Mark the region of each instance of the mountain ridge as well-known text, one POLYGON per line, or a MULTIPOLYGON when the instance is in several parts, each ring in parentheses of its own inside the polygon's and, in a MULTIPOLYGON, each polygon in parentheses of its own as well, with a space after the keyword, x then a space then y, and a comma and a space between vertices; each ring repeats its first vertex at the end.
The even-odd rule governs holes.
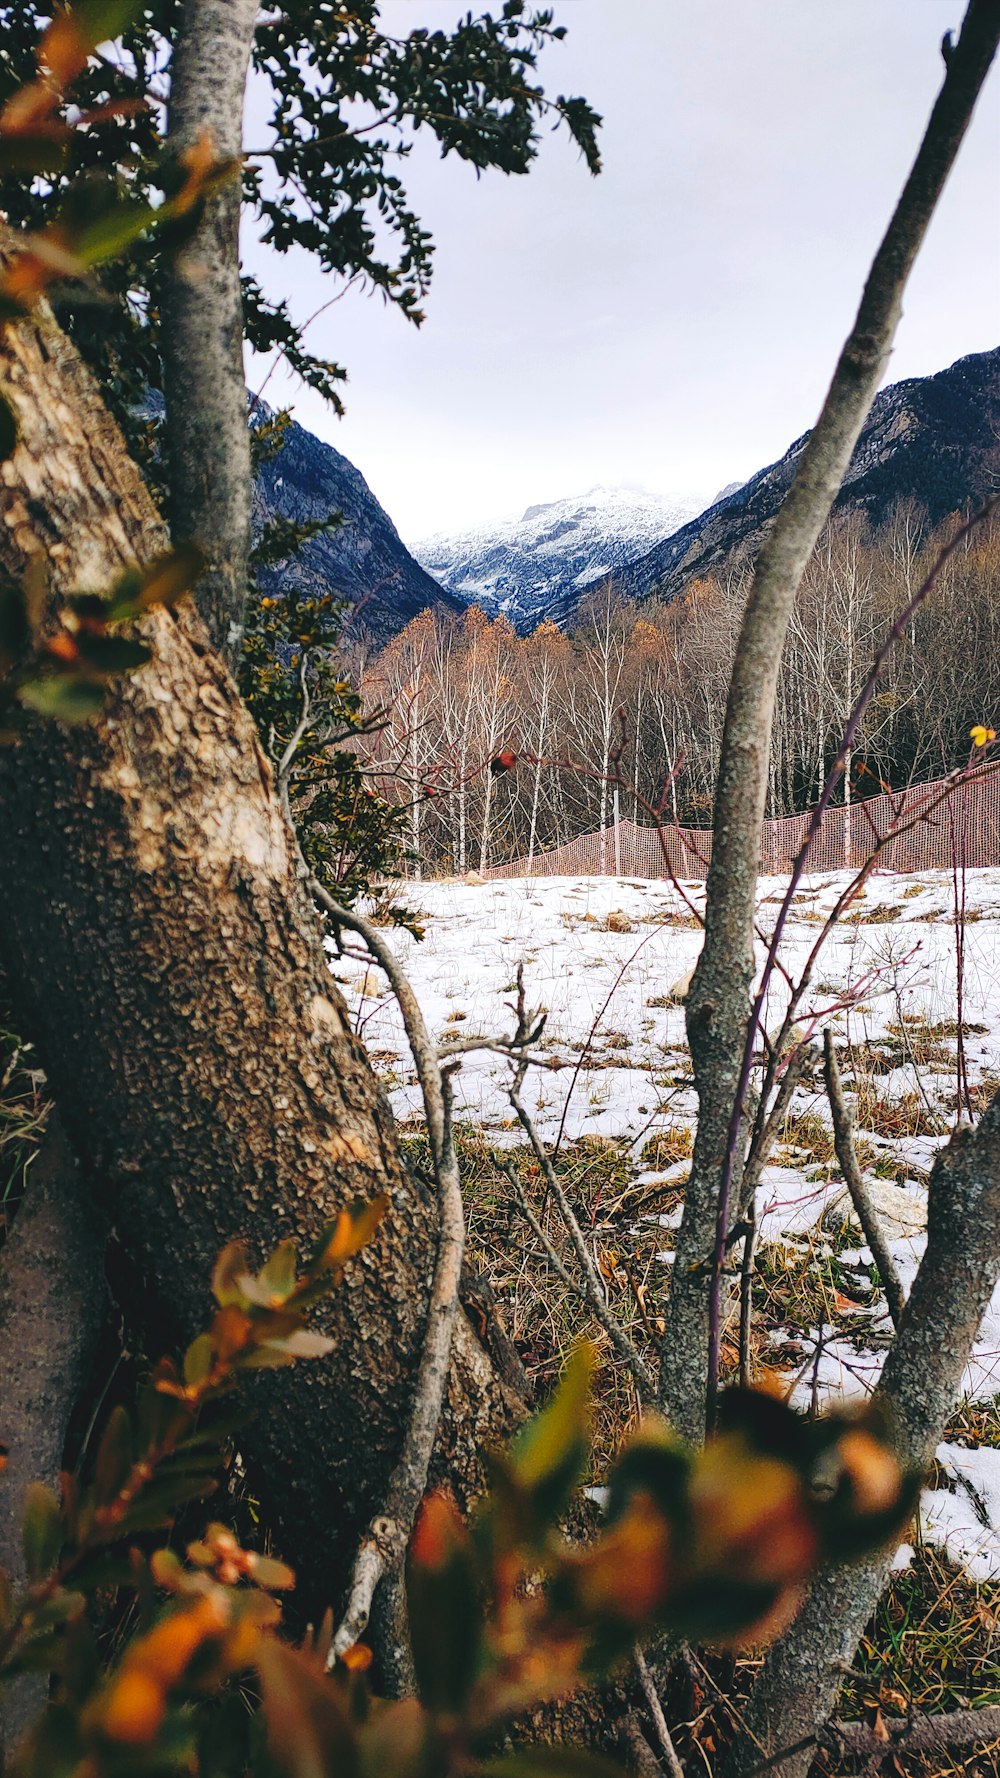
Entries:
MULTIPOLYGON (((530 504, 518 518, 433 537, 409 550, 355 464, 293 420, 280 450, 260 465, 254 489, 253 517, 255 537, 277 516, 299 523, 340 510, 346 521, 339 529, 314 537, 284 563, 261 570, 258 578, 268 593, 293 585, 343 595, 377 644, 382 644, 428 606, 456 615, 478 602, 492 614, 504 613, 524 632, 547 618, 569 625, 581 603, 607 582, 628 599, 677 598, 691 581, 753 558, 790 485, 809 432, 794 440, 784 455, 740 484, 730 484, 704 509, 694 497, 662 497, 628 485, 610 488, 597 484, 584 494, 530 504)), ((929 377, 904 379, 879 391, 857 443, 834 511, 862 511, 876 526, 899 500, 915 500, 933 527, 950 513, 984 499, 1000 485, 1000 352, 1000 348, 968 355, 929 377)))
MULTIPOLYGON (((444 588, 416 561, 361 473, 347 457, 294 421, 289 422, 281 448, 259 465, 253 489, 252 521, 255 540, 273 519, 282 518, 297 523, 325 518, 333 511, 342 512, 344 523, 307 541, 297 553, 278 564, 258 570, 258 581, 266 593, 279 594, 291 585, 313 592, 334 591, 352 606, 376 642, 384 643, 428 605, 459 613, 465 604, 444 588)), ((261 402, 255 411, 263 420, 274 416, 261 402)))
MULTIPOLYGON (((964 356, 937 373, 888 385, 878 393, 859 437, 833 511, 861 510, 876 527, 899 501, 911 499, 925 510, 930 528, 961 507, 985 500, 1000 484, 1000 347, 964 356)), ((611 577, 616 591, 631 599, 678 597, 692 580, 719 571, 737 550, 754 557, 793 479, 798 460, 811 434, 806 432, 793 442, 783 456, 722 496, 665 540, 633 558, 611 577)), ((551 615, 559 622, 571 621, 576 606, 602 582, 595 578, 551 615)))

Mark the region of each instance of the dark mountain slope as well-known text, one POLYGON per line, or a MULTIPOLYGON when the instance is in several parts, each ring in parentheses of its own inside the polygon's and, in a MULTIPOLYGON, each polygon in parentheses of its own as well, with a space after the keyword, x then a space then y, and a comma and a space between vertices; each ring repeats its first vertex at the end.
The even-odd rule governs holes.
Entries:
POLYGON ((266 592, 279 593, 293 585, 319 591, 333 591, 355 606, 361 626, 380 644, 401 629, 421 610, 434 605, 453 611, 464 610, 464 602, 438 584, 413 558, 359 471, 345 456, 294 422, 288 427, 281 450, 260 466, 254 493, 253 522, 256 537, 273 518, 300 522, 325 518, 331 511, 341 511, 344 522, 339 528, 313 538, 289 561, 260 571, 259 579, 266 592))
MULTIPOLYGON (((897 501, 912 498, 925 509, 931 527, 956 510, 978 503, 996 490, 1000 476, 1000 350, 967 356, 936 375, 899 382, 878 393, 856 448, 835 510, 864 512, 874 526, 882 522, 897 501)), ((615 572, 614 585, 624 595, 638 600, 657 594, 668 598, 678 595, 691 580, 720 570, 735 553, 755 554, 787 491, 809 434, 804 434, 776 464, 766 467, 661 543, 615 572)), ((576 598, 559 614, 564 621, 572 615, 576 598)))

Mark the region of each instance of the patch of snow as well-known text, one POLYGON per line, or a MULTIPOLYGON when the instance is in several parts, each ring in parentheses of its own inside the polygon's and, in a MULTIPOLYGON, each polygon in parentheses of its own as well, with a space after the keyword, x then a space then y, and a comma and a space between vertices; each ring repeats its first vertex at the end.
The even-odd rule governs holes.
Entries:
POLYGON ((921 1499, 921 1521, 925 1539, 939 1547, 957 1564, 963 1567, 973 1581, 994 1581, 1000 1578, 1000 1451, 990 1447, 971 1448, 943 1443, 936 1452, 938 1461, 955 1483, 955 1489, 924 1490, 921 1499))
MULTIPOLYGON (((545 1052, 564 1067, 529 1073, 525 1097, 544 1142, 599 1137, 628 1143, 642 1185, 683 1183, 689 1161, 642 1169, 648 1139, 676 1126, 693 1128, 697 1105, 685 1040, 683 1006, 669 1002, 670 988, 694 966, 702 939, 677 892, 667 883, 604 876, 475 882, 441 881, 406 885, 399 897, 426 917, 427 936, 421 944, 399 930, 386 934, 410 978, 433 1034, 494 1035, 511 1029, 510 1003, 518 963, 523 963, 528 1004, 546 1008, 545 1052)), ((834 932, 822 954, 802 1014, 819 1032, 827 1022, 854 1045, 899 1043, 900 1014, 934 1027, 955 1019, 955 944, 949 872, 907 878, 874 872, 856 906, 863 918, 834 932), (899 918, 867 925, 863 914, 891 906, 899 918), (845 1012, 843 999, 860 990, 861 1002, 845 1012)), ((1000 1578, 1000 1452, 948 1445, 938 1455, 955 1488, 925 1491, 924 1535, 964 1563, 976 1578, 1000 1578)), ((884 1358, 888 1321, 880 1298, 857 1313, 864 1337, 832 1328, 773 1332, 772 1346, 797 1344, 802 1350, 792 1398, 800 1404, 862 1398, 875 1387, 884 1358)), ((972 1083, 1000 1074, 1000 871, 970 871, 966 904, 979 915, 966 929, 965 1018, 986 1028, 966 1041, 972 1083)), ((399 1118, 422 1118, 422 1103, 397 1006, 376 969, 350 957, 333 961, 359 1033, 388 1071, 388 1091, 399 1118)), ((776 1159, 764 1170, 757 1192, 761 1240, 787 1242, 806 1252, 827 1205, 842 1189, 835 1166, 823 1169, 798 1150, 793 1166, 776 1159)), ((494 1052, 473 1052, 454 1077, 456 1117, 477 1126, 497 1145, 522 1142, 508 1103, 510 1065, 494 1052)), ((845 884, 843 872, 806 878, 790 914, 782 960, 792 972, 806 960, 820 926, 845 884)), ((866 1137, 876 1154, 896 1165, 900 1203, 925 1204, 925 1179, 946 1136, 866 1137)), ((983 1320, 962 1388, 971 1401, 1000 1394, 1000 1288, 983 1320)), ((902 1067, 874 1078, 879 1097, 925 1092, 946 1128, 954 1125, 954 1084, 944 1075, 902 1067)), ((889 1242, 904 1291, 911 1288, 927 1239, 919 1229, 889 1242)), ((767 1027, 774 1030, 786 1005, 786 983, 776 976, 767 997, 767 1027)), ((785 883, 773 878, 760 882, 760 918, 771 916, 785 883)), ((802 1088, 792 1110, 823 1114, 823 1100, 814 1088, 802 1088)), ((858 1244, 839 1255, 846 1268, 870 1267, 869 1249, 858 1244)), ((655 1218, 664 1230, 677 1226, 677 1207, 655 1218)), ((703 885, 686 885, 695 906, 703 905, 703 885)))

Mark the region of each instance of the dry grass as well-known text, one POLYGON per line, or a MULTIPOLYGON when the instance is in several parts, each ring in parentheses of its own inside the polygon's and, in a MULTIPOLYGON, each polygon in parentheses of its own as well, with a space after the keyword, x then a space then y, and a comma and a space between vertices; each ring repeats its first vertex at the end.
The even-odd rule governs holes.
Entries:
MULTIPOLYGON (((763 1338, 777 1329, 809 1330, 836 1321, 841 1332, 850 1331, 852 1311, 863 1309, 870 1298, 860 1295, 855 1273, 848 1273, 828 1240, 814 1238, 797 1247, 784 1242, 760 1244, 757 1250, 753 1287, 753 1301, 763 1338)), ((870 1321, 865 1316, 863 1324, 866 1337, 870 1339, 870 1321)))
POLYGON ((693 1151, 693 1132, 690 1127, 678 1124, 671 1124, 664 1130, 657 1132, 646 1144, 642 1151, 641 1160, 644 1167, 664 1170, 682 1160, 689 1158, 693 1151))
POLYGON ((948 1426, 943 1436, 945 1441, 960 1444, 1000 1448, 1000 1396, 986 1401, 973 1401, 963 1398, 954 1409, 948 1426))
MULTIPOLYGON (((934 1550, 918 1546, 910 1569, 893 1576, 863 1639, 843 1695, 840 1714, 854 1719, 878 1706, 885 1714, 934 1713, 1000 1702, 1000 1585, 973 1583, 934 1550)), ((926 1778, 951 1778, 960 1774, 1000 1775, 1000 1744, 991 1749, 955 1754, 953 1761, 902 1759, 894 1769, 926 1778)))
POLYGON ((789 1113, 782 1125, 779 1142, 774 1158, 780 1164, 793 1164, 805 1154, 816 1162, 826 1162, 833 1159, 835 1151, 832 1129, 817 1112, 813 1112, 789 1113))
POLYGON ((919 1136, 936 1136, 946 1134, 949 1126, 946 1118, 930 1109, 918 1092, 910 1092, 894 1097, 882 1096, 870 1081, 859 1080, 855 1088, 855 1105, 857 1124, 861 1129, 889 1140, 897 1140, 919 1136))
POLYGON ((863 906, 844 916, 839 923, 844 926, 855 927, 895 923, 900 917, 898 907, 894 904, 877 904, 873 906, 863 906))
POLYGON ((907 1065, 934 1070, 953 1070, 955 1063, 955 1049, 940 1038, 891 1024, 883 1036, 850 1043, 841 1052, 843 1065, 857 1077, 868 1075, 884 1075, 907 1065))
MULTIPOLYGON (((602 1474, 636 1415, 638 1405, 631 1377, 588 1307, 562 1284, 520 1213, 501 1167, 514 1164, 526 1195, 560 1259, 575 1278, 578 1266, 535 1159, 524 1144, 494 1147, 480 1129, 460 1124, 456 1130, 468 1226, 468 1249, 472 1264, 493 1286, 505 1330, 542 1398, 551 1390, 574 1343, 586 1335, 597 1348, 599 1368, 595 1384, 594 1475, 602 1474)), ((679 1188, 637 1189, 628 1145, 598 1138, 565 1145, 555 1160, 557 1173, 599 1269, 607 1301, 655 1373, 670 1269, 655 1257, 673 1237, 652 1214, 673 1206, 680 1196, 679 1188)), ((423 1133, 404 1134, 403 1147, 410 1165, 426 1176, 430 1161, 423 1133)))
POLYGON ((0 1243, 23 1196, 28 1170, 41 1142, 49 1109, 44 1080, 31 1046, 23 1044, 0 1010, 0 1243))
POLYGON ((982 1077, 979 1083, 971 1088, 970 1095, 972 1102, 973 1110, 978 1114, 983 1112, 1000 1090, 1000 1076, 986 1072, 982 1077))
POLYGON ((636 930, 635 923, 628 914, 621 910, 611 910, 600 925, 600 929, 609 933, 628 934, 632 933, 636 930))

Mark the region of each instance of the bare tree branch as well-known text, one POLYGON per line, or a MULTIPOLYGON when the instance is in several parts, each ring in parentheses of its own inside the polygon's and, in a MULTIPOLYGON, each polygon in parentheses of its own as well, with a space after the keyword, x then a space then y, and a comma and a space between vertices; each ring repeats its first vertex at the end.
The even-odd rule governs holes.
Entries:
POLYGON ((891 1319, 897 1330, 900 1326, 905 1305, 905 1296, 891 1252, 858 1161, 854 1143, 853 1117, 844 1097, 832 1030, 828 1027, 824 1033, 825 1077, 833 1124, 837 1157, 864 1235, 879 1271, 891 1319))
POLYGON ((458 1162, 453 1143, 449 1084, 413 989, 387 941, 371 922, 335 901, 317 880, 310 880, 312 894, 335 922, 359 934, 386 974, 398 1002, 421 1087, 439 1206, 438 1245, 423 1346, 403 1449, 389 1483, 383 1508, 371 1521, 359 1548, 352 1574, 347 1603, 331 1649, 331 1662, 344 1654, 367 1629, 374 1593, 383 1577, 400 1571, 418 1507, 425 1491, 447 1383, 453 1331, 458 1311, 465 1231, 458 1162))
POLYGON ((995 0, 971 0, 915 162, 871 268, 856 319, 838 363, 824 407, 801 456, 795 479, 761 551, 741 630, 731 680, 715 805, 712 853, 707 887, 705 943, 687 1002, 688 1033, 700 1103, 698 1134, 674 1269, 661 1374, 662 1401, 678 1430, 696 1439, 703 1436, 711 1384, 710 1306, 718 1292, 718 1266, 712 1260, 726 1236, 728 1210, 724 1180, 732 1126, 743 1114, 741 1077, 754 966, 753 919, 761 831, 766 797, 776 687, 784 639, 803 571, 836 496, 890 353, 906 281, 966 130, 1000 38, 1000 7, 995 0))
POLYGON ((591 1310, 631 1372, 642 1399, 648 1403, 655 1397, 655 1384, 651 1373, 606 1302, 600 1279, 577 1219, 569 1203, 551 1159, 523 1102, 521 1091, 526 1064, 521 1064, 510 1089, 510 1102, 525 1132, 565 1226, 584 1278, 583 1294, 591 1310))
POLYGON ((662 1768, 644 1734, 636 1713, 631 1713, 621 1721, 619 1732, 620 1742, 633 1778, 663 1778, 662 1768))
POLYGON ((879 1760, 903 1753, 946 1754, 959 1748, 982 1746, 1000 1739, 1000 1706, 989 1706, 979 1709, 965 1709, 938 1715, 917 1715, 913 1719, 881 1717, 878 1729, 855 1723, 832 1723, 821 1739, 836 1753, 853 1758, 879 1756, 879 1760))
POLYGON ((640 1645, 636 1644, 634 1651, 635 1663, 640 1682, 664 1758, 665 1766, 670 1778, 685 1778, 684 1771, 676 1751, 650 1669, 640 1645))
MULTIPOLYGON (((937 1159, 929 1181, 927 1246, 873 1402, 885 1415, 895 1453, 905 1469, 923 1471, 929 1464, 956 1397, 984 1313, 1000 1273, 1000 1095, 996 1095, 976 1129, 960 1128, 937 1159)), ((840 1681, 884 1586, 889 1556, 826 1571, 819 1576, 792 1628, 769 1650, 745 1713, 745 1724, 721 1770, 720 1778, 745 1778, 759 1766, 761 1746, 768 1752, 797 1747, 771 1764, 775 1778, 805 1778, 815 1738, 832 1714, 840 1681)))

